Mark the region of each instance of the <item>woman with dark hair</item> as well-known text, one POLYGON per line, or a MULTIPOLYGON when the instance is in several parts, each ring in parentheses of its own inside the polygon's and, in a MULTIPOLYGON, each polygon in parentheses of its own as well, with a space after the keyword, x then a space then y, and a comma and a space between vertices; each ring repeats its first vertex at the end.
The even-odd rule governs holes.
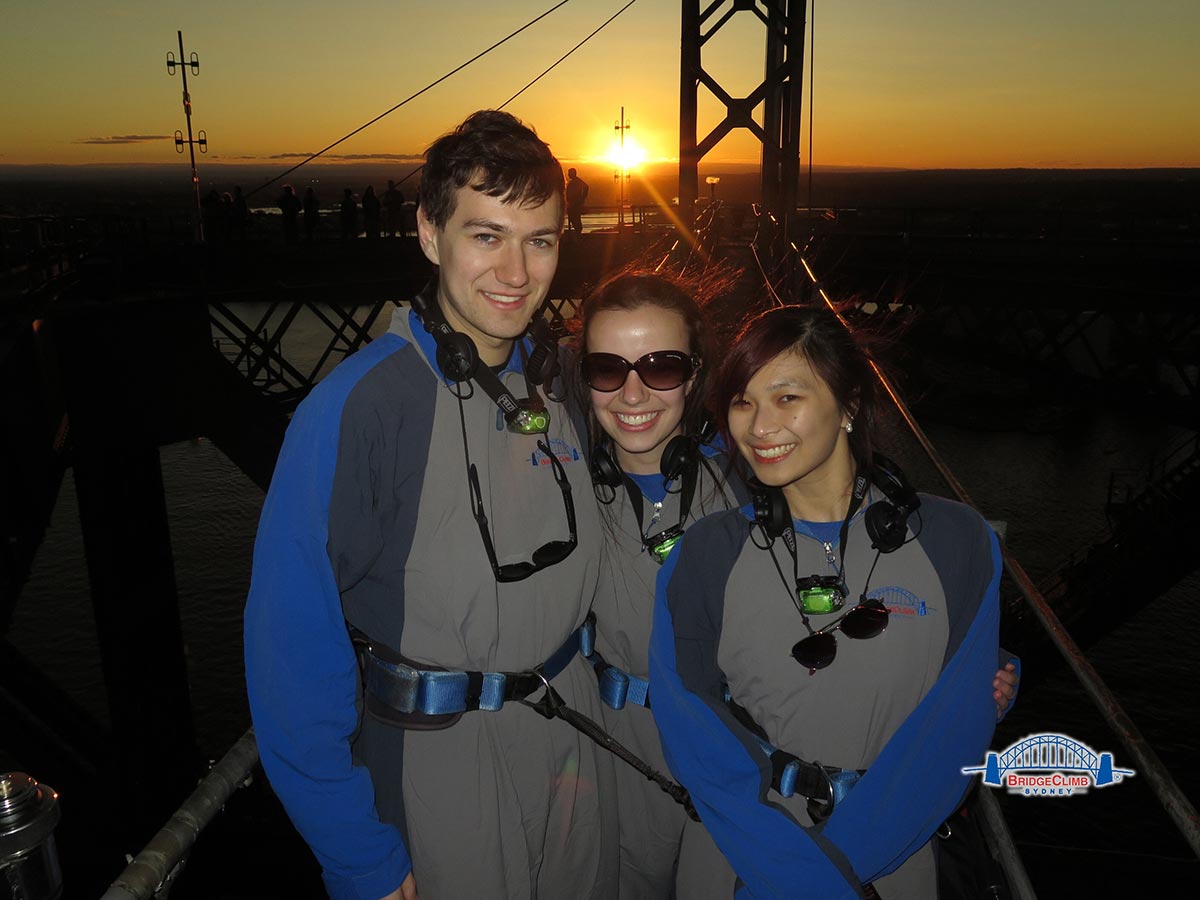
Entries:
POLYGON ((790 306, 765 312, 746 325, 726 359, 713 394, 721 432, 752 478, 752 504, 709 517, 689 529, 659 574, 650 660, 654 715, 672 773, 687 787, 704 824, 752 897, 865 897, 872 882, 886 900, 935 897, 938 889, 930 836, 961 801, 970 781, 960 770, 982 760, 994 728, 1000 558, 996 535, 969 506, 914 492, 894 463, 876 452, 876 382, 867 353, 835 314, 825 309, 790 306))
MULTIPOLYGON (((740 505, 747 498, 740 482, 726 484, 724 456, 704 442, 708 430, 707 385, 714 353, 706 319, 687 282, 654 274, 628 272, 604 282, 583 304, 579 387, 589 422, 593 484, 601 509, 605 544, 594 610, 596 618, 596 652, 590 657, 597 670, 605 729, 655 771, 667 771, 648 704, 647 656, 655 580, 662 561, 687 526, 705 514, 740 505)), ((677 864, 681 879, 674 895, 683 898, 732 897, 734 875, 701 827, 689 820, 683 806, 633 767, 620 765, 617 772, 621 854, 620 889, 621 900, 665 900, 672 895, 677 864)))

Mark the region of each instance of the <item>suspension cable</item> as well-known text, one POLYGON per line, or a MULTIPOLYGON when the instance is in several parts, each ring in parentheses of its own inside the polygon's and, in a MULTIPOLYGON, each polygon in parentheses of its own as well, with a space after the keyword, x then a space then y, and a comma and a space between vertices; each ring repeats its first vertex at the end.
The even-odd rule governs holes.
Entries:
POLYGON ((531 87, 538 81, 565 60, 613 21, 638 0, 630 0, 626 4, 556 61, 497 108, 502 109, 531 87))
POLYGON ((563 6, 571 0, 561 0, 556 5, 527 23, 457 67, 364 124, 268 181, 247 193, 248 197, 266 188, 372 125, 431 89, 518 35, 563 6))
MULTIPOLYGON (((523 87, 515 94, 495 108, 503 109, 580 48, 637 1, 638 0, 630 0, 625 5, 578 43, 570 50, 523 87)), ((399 186, 423 170, 424 164, 408 172, 395 183, 399 186)))

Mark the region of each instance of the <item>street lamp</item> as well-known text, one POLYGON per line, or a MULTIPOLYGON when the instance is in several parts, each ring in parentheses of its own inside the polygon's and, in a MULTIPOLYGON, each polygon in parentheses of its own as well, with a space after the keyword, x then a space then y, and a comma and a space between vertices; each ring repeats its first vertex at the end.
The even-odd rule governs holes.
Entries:
POLYGON ((706 177, 706 182, 710 187, 710 202, 715 202, 715 190, 720 181, 720 176, 710 176, 712 175, 706 177))

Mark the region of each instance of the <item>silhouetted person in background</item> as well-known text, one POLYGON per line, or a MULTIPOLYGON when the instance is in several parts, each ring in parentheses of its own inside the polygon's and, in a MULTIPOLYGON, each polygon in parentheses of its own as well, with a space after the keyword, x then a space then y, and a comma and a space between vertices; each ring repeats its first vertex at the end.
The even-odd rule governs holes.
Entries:
POLYGON ((299 224, 299 215, 301 208, 301 201, 290 184, 284 186, 278 202, 282 216, 285 244, 293 244, 298 242, 299 224))
POLYGON ((368 239, 378 238, 380 233, 380 219, 381 207, 380 202, 375 193, 373 186, 369 185, 365 190, 362 201, 362 206, 365 235, 368 239))
POLYGON ((385 220, 384 232, 386 237, 393 237, 397 232, 401 238, 406 236, 403 207, 405 200, 404 194, 399 190, 394 180, 388 180, 388 188, 383 197, 383 204, 385 220))
POLYGON ((209 243, 215 243, 221 240, 219 224, 220 212, 220 196, 216 189, 211 189, 201 202, 201 215, 205 241, 209 243))
POLYGON ((351 188, 346 187, 344 191, 344 195, 340 208, 341 236, 343 240, 351 239, 357 236, 357 222, 358 208, 351 188))
POLYGON ((227 191, 221 194, 217 221, 221 242, 228 242, 232 239, 234 211, 234 199, 232 194, 227 191))
POLYGON ((566 186, 566 198, 568 229, 578 235, 582 234, 582 224, 581 219, 589 189, 587 183, 578 177, 576 168, 569 168, 566 186))
POLYGON ((303 203, 305 235, 307 241, 311 242, 315 237, 319 224, 320 213, 318 199, 312 186, 307 188, 303 203))
POLYGON ((240 186, 235 186, 232 198, 231 223, 231 233, 234 240, 244 241, 246 237, 249 215, 248 207, 240 186))

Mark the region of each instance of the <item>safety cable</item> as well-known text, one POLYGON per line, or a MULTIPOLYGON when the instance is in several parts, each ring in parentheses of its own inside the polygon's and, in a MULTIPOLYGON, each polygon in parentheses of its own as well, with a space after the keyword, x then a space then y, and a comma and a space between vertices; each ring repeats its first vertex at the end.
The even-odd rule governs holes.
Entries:
POLYGON ((502 109, 522 94, 586 43, 635 3, 638 0, 630 0, 624 6, 556 61, 517 92, 497 107, 497 109, 502 109))
POLYGON ((372 125, 449 78, 559 9, 571 0, 561 0, 557 4, 481 52, 392 107, 339 139, 256 188, 244 195, 248 197, 266 188, 372 125))
MULTIPOLYGON (((630 0, 624 6, 556 61, 495 109, 501 110, 540 80, 546 75, 580 48, 637 1, 638 0, 630 0)), ((397 186, 401 185, 406 181, 421 172, 424 167, 424 163, 405 175, 395 182, 397 186)))

